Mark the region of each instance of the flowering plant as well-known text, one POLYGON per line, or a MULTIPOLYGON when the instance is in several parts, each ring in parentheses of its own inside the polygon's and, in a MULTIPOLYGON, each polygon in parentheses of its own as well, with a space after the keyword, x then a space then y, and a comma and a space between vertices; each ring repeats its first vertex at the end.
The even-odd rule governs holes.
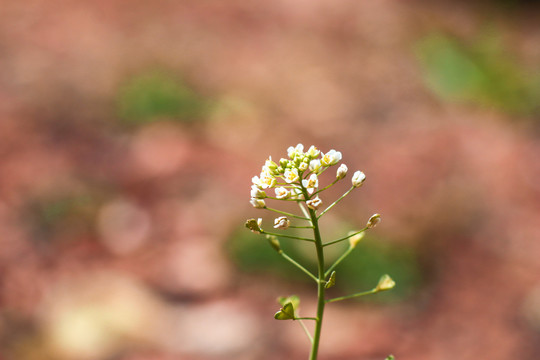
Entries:
POLYGON ((273 228, 284 230, 291 228, 307 228, 313 230, 313 238, 303 237, 281 233, 268 232, 262 228, 262 218, 247 220, 245 226, 253 232, 265 235, 271 246, 280 255, 316 282, 318 298, 316 315, 312 317, 300 317, 298 310, 299 300, 298 296, 280 297, 279 301, 282 307, 274 316, 276 320, 298 320, 311 342, 310 360, 317 359, 325 305, 329 303, 380 292, 391 289, 396 285, 389 275, 383 275, 373 289, 345 296, 327 299, 326 290, 334 285, 336 280, 336 268, 356 247, 363 237, 366 230, 373 228, 381 221, 380 214, 373 214, 361 230, 350 232, 347 236, 323 243, 318 220, 352 191, 362 186, 366 178, 364 172, 356 171, 351 178, 351 187, 339 198, 325 208, 319 195, 346 177, 349 168, 343 163, 337 168, 335 179, 323 188, 319 188, 319 176, 324 172, 341 161, 342 153, 333 149, 323 154, 313 145, 305 152, 302 144, 287 149, 288 158, 281 158, 277 164, 271 157, 266 161, 259 176, 252 177, 251 204, 258 209, 264 209, 281 214, 274 221, 273 228), (283 251, 280 246, 278 237, 310 242, 314 244, 317 257, 317 275, 315 275, 283 251), (350 243, 348 249, 329 267, 325 262, 324 249, 329 246, 346 240, 350 243), (269 207, 266 203, 266 199, 296 202, 303 215, 293 214, 269 207), (311 320, 315 322, 315 328, 313 336, 301 320, 311 320), (305 222, 298 225, 294 224, 300 221, 305 222), (275 196, 271 196, 271 190, 275 196))

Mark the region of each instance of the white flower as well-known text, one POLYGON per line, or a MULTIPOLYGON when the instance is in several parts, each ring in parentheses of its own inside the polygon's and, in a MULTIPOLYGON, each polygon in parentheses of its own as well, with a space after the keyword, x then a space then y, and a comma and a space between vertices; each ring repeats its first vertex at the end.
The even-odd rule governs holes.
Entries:
POLYGON ((284 178, 287 183, 292 183, 298 181, 299 177, 298 173, 298 169, 294 168, 290 169, 286 169, 284 173, 284 178))
POLYGON ((303 172, 303 171, 307 170, 309 166, 307 162, 301 162, 298 167, 299 170, 303 172))
POLYGON ((336 180, 338 180, 342 179, 346 176, 348 169, 346 165, 345 164, 341 164, 337 170, 336 175, 336 180))
POLYGON ((255 198, 251 198, 250 203, 251 203, 253 207, 260 209, 266 208, 266 205, 264 200, 255 198))
POLYGON ((275 189, 275 194, 277 199, 284 199, 288 198, 290 194, 288 190, 286 188, 282 187, 279 187, 275 189))
POLYGON ((256 185, 252 185, 251 190, 251 197, 253 198, 262 199, 266 198, 266 193, 262 190, 256 185))
POLYGON ((366 225, 367 228, 370 229, 375 227, 380 223, 381 219, 381 215, 379 214, 375 214, 371 216, 366 225))
POLYGON ((256 186, 260 188, 262 188, 261 182, 259 177, 258 176, 254 176, 253 178, 252 176, 252 183, 256 186))
POLYGON ((306 201, 307 206, 312 209, 315 210, 317 210, 318 209, 321 204, 322 206, 322 200, 318 197, 317 197, 314 199, 306 201))
POLYGON ((304 146, 301 144, 297 144, 297 146, 296 147, 292 147, 292 146, 287 149, 287 153, 289 157, 289 158, 293 159, 294 157, 298 155, 302 155, 303 153, 304 146))
POLYGON ((309 178, 307 179, 303 179, 302 182, 303 185, 307 190, 309 194, 312 194, 314 191, 318 186, 318 179, 316 174, 311 174, 309 178))
POLYGON ((354 173, 352 179, 351 179, 353 187, 360 187, 363 183, 365 181, 366 177, 364 173, 358 170, 354 173))
POLYGON ((271 188, 275 186, 276 182, 276 180, 274 176, 272 176, 269 172, 265 172, 263 168, 263 172, 261 172, 259 180, 260 185, 259 185, 262 189, 271 188))
POLYGON ((283 216, 279 217, 274 220, 274 228, 279 229, 287 229, 290 225, 290 221, 287 217, 283 216))
POLYGON ((314 159, 315 158, 319 156, 320 152, 315 146, 311 146, 306 153, 309 157, 314 159))
POLYGON ((309 164, 309 168, 312 172, 317 173, 318 173, 322 166, 321 161, 318 159, 314 160, 311 160, 309 164))
POLYGON ((336 151, 332 149, 328 152, 322 156, 321 161, 322 165, 325 166, 329 166, 334 165, 340 161, 342 157, 342 156, 341 152, 337 151, 336 151))

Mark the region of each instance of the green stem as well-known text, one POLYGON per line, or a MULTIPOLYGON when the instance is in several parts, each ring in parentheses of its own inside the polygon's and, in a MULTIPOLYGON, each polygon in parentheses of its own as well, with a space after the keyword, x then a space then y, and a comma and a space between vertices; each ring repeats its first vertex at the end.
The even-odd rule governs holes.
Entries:
POLYGON ((314 242, 314 239, 307 238, 294 236, 283 234, 268 232, 263 230, 262 232, 261 230, 261 234, 269 235, 273 235, 279 237, 289 238, 298 240, 305 241, 314 242))
POLYGON ((376 289, 378 288, 375 288, 371 290, 358 293, 357 293, 350 295, 339 297, 327 300, 326 302, 328 303, 332 302, 339 301, 351 298, 373 294, 378 292, 380 291, 376 289))
POLYGON ((318 218, 322 217, 323 215, 340 201, 346 196, 353 190, 356 188, 354 187, 352 187, 347 191, 339 198, 335 201, 328 207, 322 212, 319 214, 318 218))
POLYGON ((323 244, 323 247, 330 245, 346 240, 350 238, 367 230, 368 229, 366 226, 365 228, 357 232, 351 234, 345 237, 335 240, 331 241, 327 243, 323 244))
POLYGON ((339 180, 334 180, 334 181, 325 187, 321 189, 320 189, 312 194, 312 196, 317 195, 317 194, 322 192, 326 190, 336 184, 339 180))
MULTIPOLYGON (((309 213, 314 233, 318 264, 318 294, 317 311, 315 323, 315 328, 309 360, 316 360, 317 358, 322 326, 325 303, 325 275, 324 254, 317 216, 315 210, 309 208, 309 213)), ((308 198, 307 190, 302 185, 302 191, 305 198, 308 198)))
POLYGON ((313 344, 313 338, 309 331, 303 322, 300 318, 298 318, 294 320, 298 320, 301 326, 305 332, 309 339, 311 344, 313 344))
POLYGON ((312 274, 307 269, 290 257, 285 253, 282 251, 281 250, 279 254, 284 258, 306 274, 310 277, 317 282, 318 282, 318 279, 312 274))
POLYGON ((301 202, 298 202, 298 204, 302 212, 306 217, 307 218, 309 218, 309 214, 306 209, 302 204, 301 202))
POLYGON ((290 213, 275 209, 267 207, 266 208, 266 209, 284 215, 300 219, 305 220, 311 220, 308 218, 300 216, 290 213))

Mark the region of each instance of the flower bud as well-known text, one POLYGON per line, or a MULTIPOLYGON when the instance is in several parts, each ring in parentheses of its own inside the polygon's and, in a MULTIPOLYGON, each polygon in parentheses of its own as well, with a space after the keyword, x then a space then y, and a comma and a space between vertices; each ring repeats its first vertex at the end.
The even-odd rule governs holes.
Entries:
POLYGON ((283 229, 283 230, 287 229, 290 225, 290 221, 287 217, 283 216, 279 217, 274 220, 274 228, 279 229, 283 229))
POLYGON ((353 175, 352 179, 351 179, 353 187, 360 187, 363 183, 365 181, 366 177, 364 173, 360 171, 356 171, 353 175))
POLYGON ((264 200, 255 198, 251 198, 250 202, 254 208, 262 209, 266 208, 266 205, 264 200))
POLYGON ((252 185, 251 190, 251 197, 254 198, 258 199, 262 199, 266 198, 266 193, 262 190, 256 185, 252 185))
POLYGON ((322 206, 322 200, 318 197, 317 197, 314 199, 306 201, 306 205, 311 209, 316 210, 318 209, 321 204, 322 206))
POLYGON ((355 234, 348 239, 351 248, 355 248, 358 244, 364 237, 365 236, 365 232, 361 232, 359 233, 350 231, 348 235, 355 234))
POLYGON ((381 219, 381 215, 379 214, 375 214, 371 216, 366 225, 367 228, 370 229, 375 227, 380 223, 381 219))
POLYGON ((298 165, 298 167, 299 171, 303 171, 302 172, 308 169, 309 166, 307 162, 303 161, 298 165))
POLYGON ((278 165, 273 161, 272 160, 271 155, 265 162, 265 167, 272 171, 275 171, 277 169, 278 165))
POLYGON ((348 169, 346 165, 345 164, 341 164, 337 170, 336 175, 336 180, 340 180, 344 178, 346 176, 348 169))
POLYGON ((257 233, 261 233, 262 231, 261 226, 262 222, 262 218, 258 218, 257 220, 253 219, 248 219, 245 224, 246 228, 250 229, 252 232, 257 233))
POLYGON ((269 243, 272 247, 275 250, 279 253, 281 252, 280 243, 277 237, 273 235, 266 235, 266 237, 269 243))
POLYGON ((280 167, 284 168, 288 168, 287 167, 289 163, 289 160, 284 158, 281 158, 279 162, 280 167))
POLYGON ((395 283, 394 281, 389 275, 385 274, 380 279, 376 287, 376 290, 379 291, 384 291, 392 289, 394 286, 395 288, 395 283))

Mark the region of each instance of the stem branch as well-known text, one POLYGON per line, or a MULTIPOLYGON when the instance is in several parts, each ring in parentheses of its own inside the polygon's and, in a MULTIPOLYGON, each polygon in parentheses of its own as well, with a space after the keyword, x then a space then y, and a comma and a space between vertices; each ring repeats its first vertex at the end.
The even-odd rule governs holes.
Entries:
POLYGON ((285 253, 282 251, 281 250, 279 254, 288 261, 294 265, 310 277, 317 282, 318 282, 318 279, 310 272, 304 267, 297 262, 285 253))
POLYGON ((351 298, 363 296, 376 293, 380 291, 376 289, 378 288, 374 288, 374 289, 367 291, 362 292, 349 295, 326 300, 327 303, 339 301, 351 298))
POLYGON ((347 191, 339 198, 335 201, 322 212, 319 214, 318 218, 322 217, 323 215, 340 201, 352 191, 352 190, 356 188, 353 186, 347 191))

